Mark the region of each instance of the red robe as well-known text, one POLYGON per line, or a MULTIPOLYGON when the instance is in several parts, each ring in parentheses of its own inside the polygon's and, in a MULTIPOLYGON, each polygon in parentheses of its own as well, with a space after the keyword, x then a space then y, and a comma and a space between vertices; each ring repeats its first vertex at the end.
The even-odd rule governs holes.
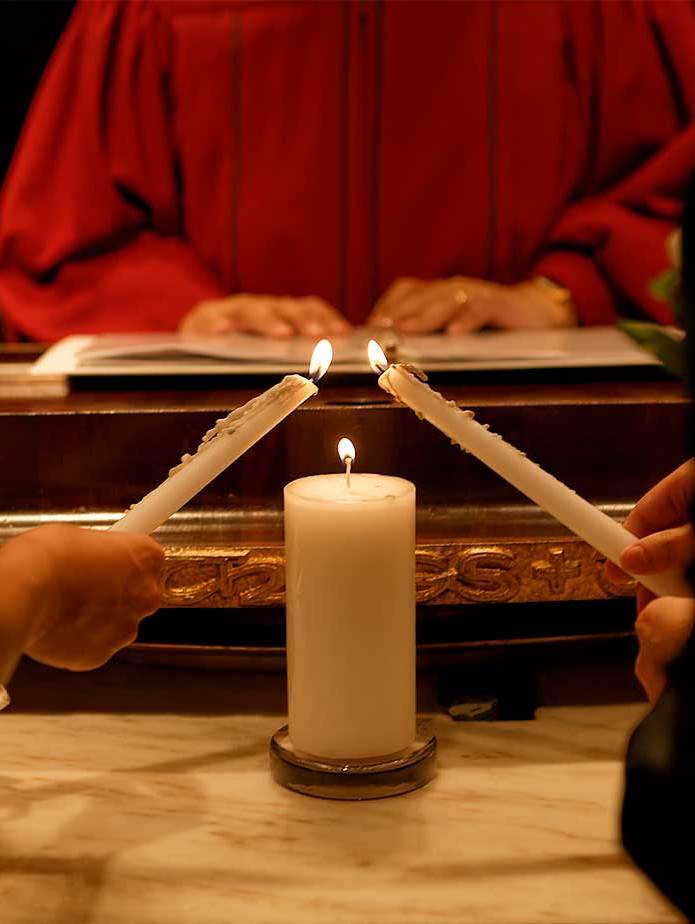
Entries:
POLYGON ((570 287, 584 323, 608 323, 629 304, 658 319, 669 320, 668 310, 648 295, 648 281, 667 263, 663 240, 678 217, 681 191, 695 160, 695 9, 689 0, 410 2, 253 0, 133 0, 123 4, 103 0, 79 4, 39 87, 0 203, 0 303, 9 331, 45 341, 73 332, 171 330, 196 301, 235 292, 320 295, 358 322, 366 317, 377 296, 398 276, 438 277, 462 273, 509 283, 540 272, 570 287))

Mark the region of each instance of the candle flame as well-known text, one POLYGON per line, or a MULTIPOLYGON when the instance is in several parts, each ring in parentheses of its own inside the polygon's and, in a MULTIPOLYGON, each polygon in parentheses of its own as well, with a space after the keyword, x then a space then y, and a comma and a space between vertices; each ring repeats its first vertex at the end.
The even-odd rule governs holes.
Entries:
POLYGON ((367 350, 370 365, 374 372, 378 373, 382 373, 388 368, 389 364, 385 354, 380 346, 376 341, 372 339, 368 343, 367 350))
POLYGON ((355 447, 350 439, 343 437, 338 443, 338 452, 341 462, 345 463, 349 459, 351 463, 355 461, 356 455, 355 447))
POLYGON ((333 350, 331 342, 326 339, 321 339, 315 346, 311 357, 309 369, 309 378, 315 383, 319 381, 324 375, 328 369, 333 359, 333 350))
POLYGON ((341 460, 346 465, 346 485, 349 492, 351 483, 351 476, 352 466, 356 456, 356 451, 354 445, 350 439, 343 437, 338 444, 338 453, 341 460))

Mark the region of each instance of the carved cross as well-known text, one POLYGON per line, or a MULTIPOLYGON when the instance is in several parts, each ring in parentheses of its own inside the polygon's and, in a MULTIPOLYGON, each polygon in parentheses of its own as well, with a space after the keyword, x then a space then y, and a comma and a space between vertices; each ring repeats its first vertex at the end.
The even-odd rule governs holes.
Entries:
POLYGON ((565 550, 561 548, 554 548, 549 550, 549 560, 532 563, 532 577, 547 581, 551 592, 559 594, 564 593, 567 580, 574 577, 579 577, 582 569, 580 561, 565 561, 565 550))

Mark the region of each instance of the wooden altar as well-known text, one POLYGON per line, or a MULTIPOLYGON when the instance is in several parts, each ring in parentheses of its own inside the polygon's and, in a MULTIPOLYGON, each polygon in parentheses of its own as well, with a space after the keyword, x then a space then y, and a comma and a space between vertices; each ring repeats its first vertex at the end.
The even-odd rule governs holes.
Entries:
MULTIPOLYGON (((143 635, 130 657, 170 660, 196 653, 202 662, 228 658, 271 667, 280 661, 284 572, 282 534, 282 486, 303 475, 339 470, 336 443, 348 435, 358 447, 358 470, 398 475, 415 481, 418 492, 417 575, 423 661, 427 662, 457 649, 555 640, 623 637, 630 633, 633 587, 609 583, 600 557, 491 472, 405 408, 394 405, 368 376, 343 382, 328 377, 319 394, 222 475, 156 534, 168 551, 164 577, 164 610, 143 625, 143 635)), ((268 381, 199 382, 193 391, 150 382, 115 390, 95 381, 71 391, 61 382, 28 381, 25 365, 34 348, 4 348, 0 365, 0 468, 0 540, 39 523, 61 520, 106 527, 128 506, 160 482, 182 453, 195 449, 203 432, 219 417, 256 394, 268 381)), ((623 519, 637 497, 685 458, 683 434, 688 404, 680 384, 647 370, 623 370, 618 375, 599 370, 537 375, 465 376, 434 381, 448 397, 474 410, 477 418, 612 516, 623 519)))

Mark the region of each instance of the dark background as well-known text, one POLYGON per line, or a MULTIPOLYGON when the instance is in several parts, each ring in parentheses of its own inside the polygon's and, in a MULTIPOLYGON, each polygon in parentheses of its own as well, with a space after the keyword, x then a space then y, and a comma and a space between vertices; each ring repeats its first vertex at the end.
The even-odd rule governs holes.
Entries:
POLYGON ((74 6, 74 0, 0 0, 0 183, 4 177, 26 113, 45 66, 74 6))

